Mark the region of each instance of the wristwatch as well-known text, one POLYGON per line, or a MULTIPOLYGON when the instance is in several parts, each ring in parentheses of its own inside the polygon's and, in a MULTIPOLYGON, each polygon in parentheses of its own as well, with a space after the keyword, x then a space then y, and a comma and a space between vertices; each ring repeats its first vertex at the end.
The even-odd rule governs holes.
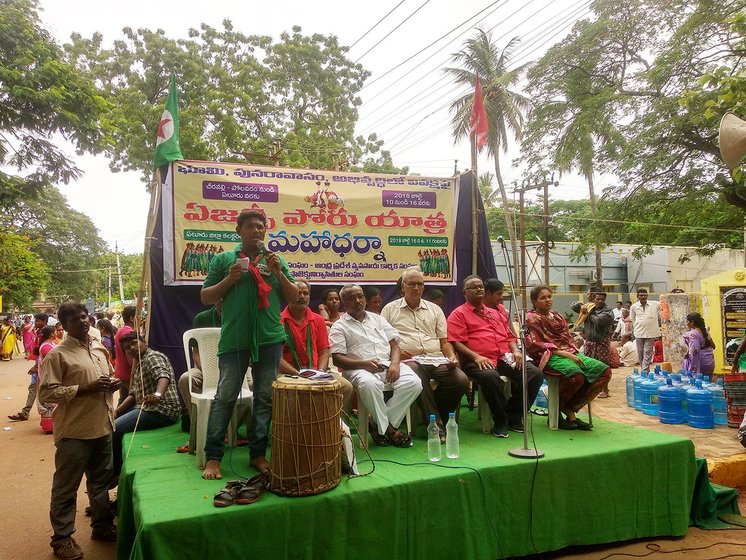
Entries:
POLYGON ((154 396, 158 397, 159 398, 163 395, 160 392, 156 391, 155 393, 154 391, 154 396))

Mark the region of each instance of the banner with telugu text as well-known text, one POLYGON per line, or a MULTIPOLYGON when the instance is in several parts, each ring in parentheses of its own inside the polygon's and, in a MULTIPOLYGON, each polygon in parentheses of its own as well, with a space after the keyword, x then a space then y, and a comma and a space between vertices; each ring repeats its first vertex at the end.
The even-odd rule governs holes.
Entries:
POLYGON ((451 178, 357 173, 283 168, 246 164, 178 161, 171 164, 163 189, 162 207, 164 230, 164 285, 198 284, 203 281, 212 258, 220 252, 232 250, 240 240, 235 230, 237 216, 243 210, 257 209, 266 215, 268 228, 264 243, 267 249, 278 253, 287 261, 293 274, 314 283, 396 283, 405 267, 420 266, 429 284, 452 285, 456 277, 453 255, 458 178, 451 178))

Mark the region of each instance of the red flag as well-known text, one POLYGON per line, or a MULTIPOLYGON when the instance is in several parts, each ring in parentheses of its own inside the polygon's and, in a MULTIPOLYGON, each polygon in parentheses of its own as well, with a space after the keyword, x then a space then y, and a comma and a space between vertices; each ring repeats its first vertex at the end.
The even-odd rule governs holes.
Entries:
POLYGON ((484 107, 482 91, 478 75, 477 77, 472 109, 470 117, 470 138, 475 137, 475 143, 476 147, 480 147, 486 142, 487 138, 488 126, 486 113, 484 107))

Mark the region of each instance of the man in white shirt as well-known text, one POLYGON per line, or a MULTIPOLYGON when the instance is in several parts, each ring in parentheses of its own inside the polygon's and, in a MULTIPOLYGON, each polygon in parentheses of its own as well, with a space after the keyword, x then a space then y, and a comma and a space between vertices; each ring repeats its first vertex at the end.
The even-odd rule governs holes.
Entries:
MULTIPOLYGON (((370 432, 377 445, 384 446, 391 444, 403 448, 412 446, 410 435, 400 432, 398 428, 411 404, 418 396, 422 388, 421 380, 409 366, 400 363, 399 333, 381 316, 365 311, 366 300, 362 288, 356 284, 346 284, 339 293, 347 312, 332 325, 330 332, 331 351, 334 363, 351 382, 367 409, 372 412, 375 423, 370 426, 370 432), (386 402, 383 394, 385 390, 393 390, 393 396, 386 402)), ((365 422, 368 418, 360 418, 359 422, 365 422)))
POLYGON ((648 293, 646 289, 640 288, 637 292, 637 302, 630 307, 630 318, 633 324, 633 332, 635 339, 639 361, 640 361, 641 371, 648 372, 652 361, 654 340, 661 335, 659 320, 660 304, 656 301, 648 301, 648 293))
POLYGON ((403 297, 389 303, 382 309, 381 314, 399 333, 402 359, 416 372, 422 382, 422 391, 418 399, 419 405, 426 414, 435 414, 440 433, 441 443, 445 442, 445 426, 450 412, 455 412, 469 386, 469 380, 459 367, 458 360, 452 345, 447 341, 447 328, 445 315, 440 307, 422 299, 424 288, 424 277, 419 267, 412 267, 405 270, 402 275, 403 297), (443 361, 439 364, 419 363, 413 359, 416 355, 443 361), (432 379, 438 383, 434 391, 429 384, 432 379))
POLYGON ((613 311, 614 320, 614 324, 617 324, 620 319, 622 318, 622 314, 623 306, 621 301, 617 301, 616 306, 612 311, 613 311))

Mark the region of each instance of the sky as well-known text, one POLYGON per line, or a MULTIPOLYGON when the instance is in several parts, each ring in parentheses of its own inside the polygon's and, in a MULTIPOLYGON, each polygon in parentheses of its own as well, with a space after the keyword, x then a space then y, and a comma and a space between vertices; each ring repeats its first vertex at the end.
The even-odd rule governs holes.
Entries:
MULTIPOLYGON (((343 45, 351 45, 348 56, 372 73, 360 95, 362 102, 356 134, 377 133, 392 154, 394 165, 409 166, 410 172, 434 176, 452 176, 455 162, 459 172, 469 167, 469 148, 466 140, 454 144, 450 131, 449 102, 466 91, 452 85, 441 69, 450 65, 449 59, 478 26, 489 31, 500 46, 516 36, 522 40, 512 62, 517 66, 538 59, 551 45, 565 37, 577 19, 588 16, 590 0, 387 0, 376 2, 325 1, 237 2, 233 0, 213 0, 208 3, 190 0, 153 2, 149 1, 107 2, 84 0, 40 0, 41 18, 45 27, 60 44, 66 42, 74 31, 86 37, 100 31, 106 45, 121 37, 122 27, 163 29, 168 37, 181 38, 204 22, 217 28, 225 18, 230 19, 235 29, 246 34, 263 34, 275 37, 299 24, 304 34, 335 34, 343 45)), ((58 186, 73 208, 90 216, 106 243, 126 253, 142 253, 149 197, 138 173, 110 172, 106 156, 76 156, 71 146, 66 150, 85 175, 73 184, 58 186)), ((562 199, 587 197, 586 183, 573 175, 563 176, 551 195, 562 199)), ((501 162, 506 184, 521 180, 521 169, 509 163, 520 155, 515 145, 501 162)), ((479 171, 494 170, 494 161, 482 155, 479 159, 479 171)), ((597 193, 605 186, 602 180, 597 193)))

